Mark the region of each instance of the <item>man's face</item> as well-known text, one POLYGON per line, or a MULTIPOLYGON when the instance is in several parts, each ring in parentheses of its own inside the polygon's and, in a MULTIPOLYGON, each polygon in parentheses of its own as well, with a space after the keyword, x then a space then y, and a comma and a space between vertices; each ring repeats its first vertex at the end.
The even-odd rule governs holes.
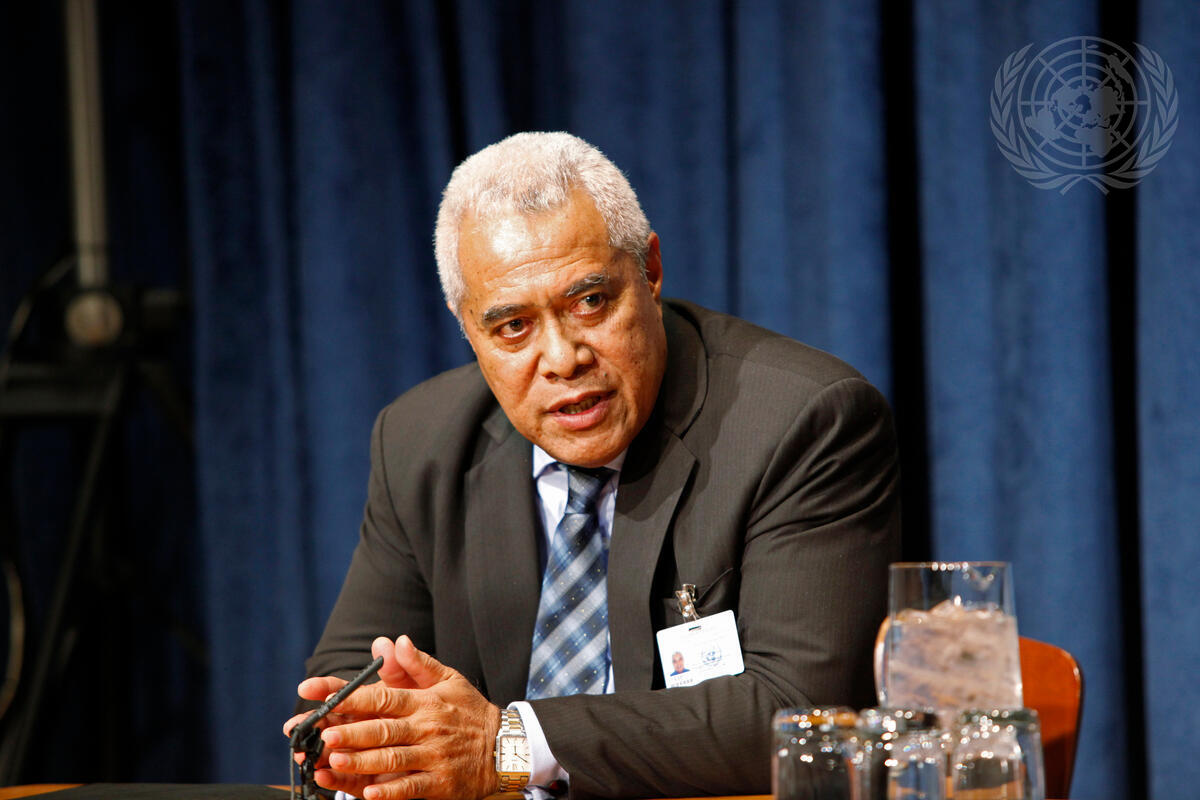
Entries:
POLYGON ((676 673, 682 672, 684 665, 684 660, 682 654, 677 652, 672 655, 672 662, 673 668, 676 673))
POLYGON ((666 343, 660 298, 662 273, 657 237, 651 233, 645 280, 632 257, 609 246, 605 222, 588 196, 578 189, 564 207, 532 216, 514 214, 485 219, 465 218, 460 229, 458 254, 466 290, 461 309, 462 323, 486 381, 516 430, 564 463, 588 467, 602 466, 627 448, 645 423, 654 406, 666 363, 666 343))

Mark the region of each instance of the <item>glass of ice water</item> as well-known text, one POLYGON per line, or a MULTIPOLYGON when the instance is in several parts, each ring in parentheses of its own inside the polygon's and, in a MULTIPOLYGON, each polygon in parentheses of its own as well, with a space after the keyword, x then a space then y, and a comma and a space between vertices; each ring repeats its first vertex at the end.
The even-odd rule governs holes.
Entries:
POLYGON ((950 727, 962 709, 1023 707, 1018 638, 1010 565, 1006 562, 923 562, 891 564, 889 575, 889 620, 882 631, 877 666, 881 706, 921 709, 937 713, 944 726, 950 727))

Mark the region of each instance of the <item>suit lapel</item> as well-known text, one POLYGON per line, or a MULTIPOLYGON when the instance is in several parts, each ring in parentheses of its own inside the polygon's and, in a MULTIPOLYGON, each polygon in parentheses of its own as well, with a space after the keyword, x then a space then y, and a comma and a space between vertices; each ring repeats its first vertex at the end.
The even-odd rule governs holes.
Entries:
POLYGON ((653 580, 668 529, 697 461, 681 438, 701 409, 707 388, 707 355, 697 331, 670 308, 664 305, 664 321, 668 342, 668 365, 654 414, 632 446, 622 471, 615 512, 609 558, 608 583, 609 622, 616 689, 651 689, 655 670, 655 635, 651 613, 653 580))
POLYGON ((683 444, 667 430, 660 427, 655 438, 641 453, 631 453, 622 472, 616 505, 608 565, 608 589, 609 621, 615 685, 618 690, 651 688, 654 674, 655 639, 650 611, 652 583, 665 537, 678 503, 696 460, 683 444))
POLYGON ((489 696, 499 703, 524 698, 541 583, 537 538, 540 534, 531 480, 531 445, 508 424, 499 408, 485 426, 499 441, 498 446, 466 474, 466 547, 467 579, 465 589, 469 595, 475 636, 489 696))

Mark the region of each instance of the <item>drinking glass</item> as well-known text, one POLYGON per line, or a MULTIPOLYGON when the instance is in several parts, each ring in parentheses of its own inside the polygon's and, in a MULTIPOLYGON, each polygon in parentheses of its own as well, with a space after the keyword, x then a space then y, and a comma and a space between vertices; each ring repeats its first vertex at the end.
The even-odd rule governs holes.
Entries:
POLYGON ((987 710, 966 710, 958 718, 959 737, 952 756, 951 767, 955 797, 965 800, 1045 800, 1043 758, 1040 733, 1040 722, 1036 712, 1029 708, 987 710))
POLYGON ((857 777, 855 763, 858 749, 855 711, 847 707, 781 709, 773 718, 774 748, 772 770, 772 790, 775 800, 857 800, 859 796, 856 785, 857 777))
POLYGON ((943 800, 946 796, 947 761, 943 743, 943 731, 938 728, 934 714, 908 709, 873 708, 863 710, 859 716, 858 786, 862 800, 943 800))
POLYGON ((1010 565, 1005 562, 925 562, 889 565, 889 616, 878 653, 878 685, 880 705, 928 710, 938 714, 944 726, 951 725, 961 710, 975 708, 1019 708, 1023 706, 1018 640, 1010 565))

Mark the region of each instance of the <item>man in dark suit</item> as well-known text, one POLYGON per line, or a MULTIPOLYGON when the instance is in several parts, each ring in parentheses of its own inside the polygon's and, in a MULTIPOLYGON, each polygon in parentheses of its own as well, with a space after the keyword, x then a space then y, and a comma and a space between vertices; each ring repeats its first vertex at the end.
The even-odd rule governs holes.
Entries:
POLYGON ((322 735, 329 750, 318 782, 371 799, 475 797, 515 785, 568 786, 573 797, 759 793, 769 789, 770 715, 779 706, 871 703, 871 642, 885 613, 886 565, 898 553, 898 457, 887 403, 855 370, 826 354, 725 315, 660 297, 663 274, 659 244, 624 177, 591 146, 565 134, 522 134, 481 151, 455 170, 438 216, 438 261, 448 305, 460 321, 478 360, 415 387, 380 413, 372 437, 372 469, 362 535, 341 594, 308 668, 300 697, 320 701, 375 654, 386 657, 380 683, 361 688, 341 706, 322 735), (605 467, 617 470, 601 491, 590 523, 607 548, 606 610, 598 645, 609 672, 584 693, 531 699, 535 623, 543 625, 543 573, 557 553, 551 532, 564 513, 542 481, 556 469, 605 467), (655 632, 683 621, 674 591, 691 583, 700 616, 734 611, 745 671, 667 690, 656 653, 655 632), (504 752, 515 738, 530 747, 506 762, 504 752))

